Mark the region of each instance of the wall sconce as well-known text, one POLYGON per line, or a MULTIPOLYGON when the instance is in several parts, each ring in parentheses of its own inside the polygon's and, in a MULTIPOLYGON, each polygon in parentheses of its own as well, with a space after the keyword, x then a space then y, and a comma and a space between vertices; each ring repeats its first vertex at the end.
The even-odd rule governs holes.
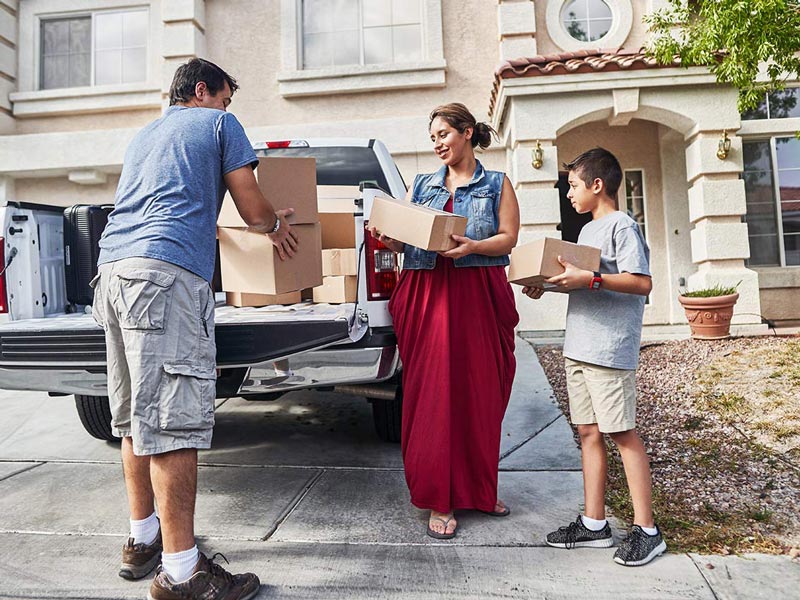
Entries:
POLYGON ((538 139, 536 146, 532 151, 532 166, 536 169, 540 169, 543 165, 543 149, 538 139))
POLYGON ((723 134, 718 143, 718 146, 716 154, 717 158, 721 160, 725 160, 728 156, 731 148, 731 142, 730 138, 728 138, 726 130, 723 130, 723 134))

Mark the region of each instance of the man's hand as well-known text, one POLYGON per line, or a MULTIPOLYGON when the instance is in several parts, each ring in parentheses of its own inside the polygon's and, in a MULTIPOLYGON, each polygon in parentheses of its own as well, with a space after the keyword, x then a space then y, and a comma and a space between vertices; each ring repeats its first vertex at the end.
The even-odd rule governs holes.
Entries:
POLYGON ((540 299, 546 290, 544 288, 524 286, 522 290, 522 293, 529 297, 533 299, 540 299))
POLYGON ((593 272, 580 269, 565 260, 560 256, 558 256, 558 262, 566 269, 563 273, 550 278, 544 281, 557 286, 557 291, 564 292, 586 287, 588 288, 593 276, 593 272))
POLYGON ((292 208, 275 211, 276 216, 280 221, 280 226, 277 232, 273 234, 267 234, 273 244, 276 248, 281 260, 293 257, 297 249, 298 244, 298 240, 296 232, 292 231, 290 226, 286 221, 286 217, 294 213, 294 209, 292 208))
POLYGON ((388 248, 396 253, 403 253, 405 245, 404 243, 384 235, 374 227, 370 227, 369 230, 370 234, 388 248))
POLYGON ((459 244, 451 250, 439 252, 440 255, 452 259, 457 259, 474 253, 475 244, 475 240, 454 234, 450 237, 459 244))

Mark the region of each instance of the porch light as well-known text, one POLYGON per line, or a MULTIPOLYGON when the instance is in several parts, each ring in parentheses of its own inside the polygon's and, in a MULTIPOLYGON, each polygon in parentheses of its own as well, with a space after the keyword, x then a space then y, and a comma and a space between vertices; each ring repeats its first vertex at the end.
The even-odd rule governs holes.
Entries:
POLYGON ((731 142, 730 138, 728 138, 726 130, 723 130, 723 134, 718 143, 718 146, 716 154, 717 158, 721 160, 725 160, 728 156, 731 146, 731 142))
POLYGON ((532 166, 536 169, 540 169, 543 165, 543 150, 539 140, 536 145, 536 146, 532 151, 532 166))

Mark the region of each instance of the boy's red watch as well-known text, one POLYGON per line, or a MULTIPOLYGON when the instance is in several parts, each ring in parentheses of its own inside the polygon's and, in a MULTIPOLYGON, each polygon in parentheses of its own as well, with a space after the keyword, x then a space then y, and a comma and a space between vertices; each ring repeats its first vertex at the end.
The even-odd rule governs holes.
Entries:
POLYGON ((592 290, 600 290, 602 283, 602 278, 600 272, 596 271, 593 271, 593 276, 588 287, 592 290))

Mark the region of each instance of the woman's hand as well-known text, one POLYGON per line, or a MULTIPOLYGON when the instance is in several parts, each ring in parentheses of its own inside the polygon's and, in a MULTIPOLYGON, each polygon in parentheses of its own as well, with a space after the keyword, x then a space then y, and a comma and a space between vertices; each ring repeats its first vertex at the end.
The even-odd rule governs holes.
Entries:
POLYGON ((543 288, 526 286, 522 288, 522 293, 529 297, 533 299, 537 299, 541 298, 545 291, 543 288))
POLYGON ((404 243, 384 235, 378 231, 376 227, 370 227, 369 231, 371 235, 395 253, 403 253, 405 245, 404 243))
POLYGON ((474 253, 476 241, 466 237, 453 234, 450 237, 459 244, 454 248, 447 251, 439 252, 440 255, 452 259, 457 259, 474 253))

